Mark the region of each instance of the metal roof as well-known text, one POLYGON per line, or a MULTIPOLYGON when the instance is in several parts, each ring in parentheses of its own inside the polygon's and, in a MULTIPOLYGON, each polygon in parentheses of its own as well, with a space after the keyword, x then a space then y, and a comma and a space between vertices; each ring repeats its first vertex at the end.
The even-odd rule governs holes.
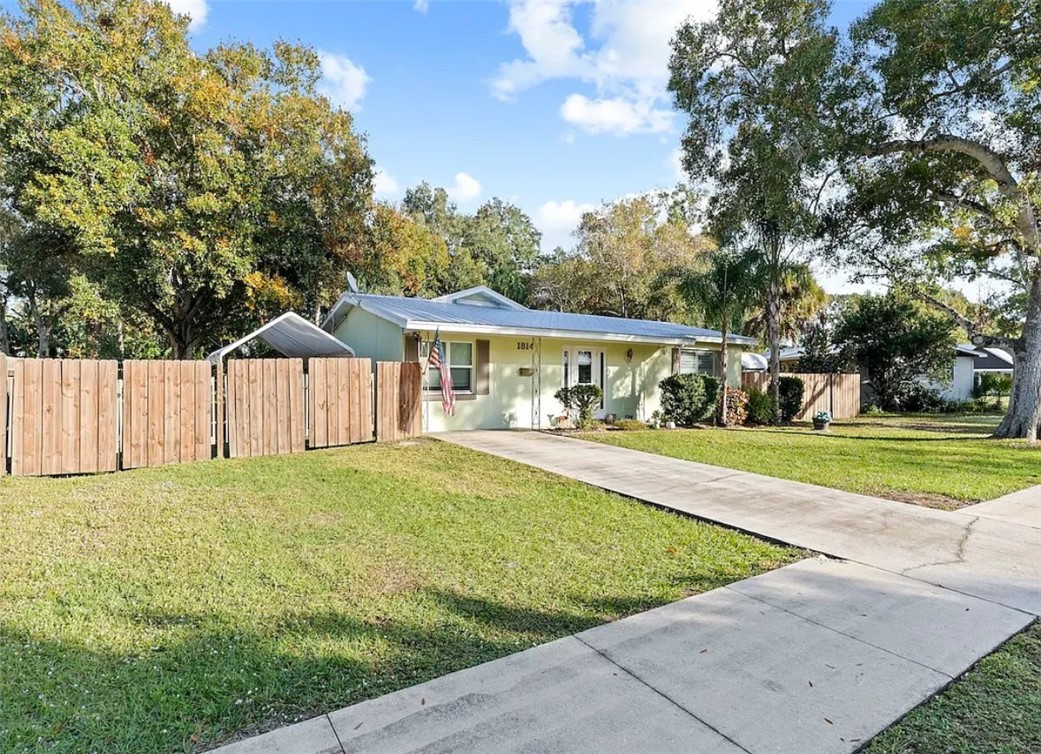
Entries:
MULTIPOLYGON (((566 337, 580 335, 602 340, 626 340, 682 344, 700 341, 720 342, 721 336, 718 331, 665 322, 527 309, 518 305, 514 308, 478 305, 426 299, 349 293, 341 297, 322 326, 332 330, 351 307, 355 306, 393 322, 408 330, 431 330, 439 326, 449 330, 493 333, 498 332, 566 337)), ((756 339, 732 334, 727 340, 734 344, 756 344, 756 339)))
POLYGON ((232 351, 255 339, 260 340, 286 357, 339 356, 348 357, 354 355, 354 351, 349 346, 294 312, 286 312, 278 317, 239 339, 211 353, 207 359, 213 363, 219 363, 222 358, 232 351))

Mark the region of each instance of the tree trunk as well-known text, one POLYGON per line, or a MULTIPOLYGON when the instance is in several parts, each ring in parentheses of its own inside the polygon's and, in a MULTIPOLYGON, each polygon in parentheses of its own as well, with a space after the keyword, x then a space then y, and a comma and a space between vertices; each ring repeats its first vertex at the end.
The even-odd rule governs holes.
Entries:
POLYGON ((0 354, 6 355, 10 355, 10 345, 9 330, 7 318, 7 298, 0 298, 0 354))
POLYGON ((727 390, 728 388, 728 350, 727 346, 728 332, 727 318, 724 314, 723 323, 721 329, 722 342, 721 353, 721 396, 720 425, 726 427, 728 424, 727 414, 728 400, 727 390))
POLYGON ((1014 349, 1014 365, 1009 407, 1003 420, 994 434, 996 438, 1025 438, 1033 444, 1041 435, 1041 271, 1033 277, 1023 335, 1014 349))
POLYGON ((770 390, 773 406, 773 423, 780 424, 779 402, 780 352, 780 291, 779 270, 776 266, 771 270, 768 288, 766 314, 767 336, 770 353, 769 370, 771 383, 770 390))

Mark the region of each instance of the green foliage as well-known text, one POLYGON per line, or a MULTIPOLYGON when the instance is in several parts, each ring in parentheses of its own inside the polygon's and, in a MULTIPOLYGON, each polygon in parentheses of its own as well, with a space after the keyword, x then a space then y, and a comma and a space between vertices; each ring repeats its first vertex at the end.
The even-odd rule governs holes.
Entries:
POLYGON ((579 428, 586 428, 591 425, 594 411, 601 405, 603 394, 599 386, 592 384, 579 384, 574 386, 561 388, 555 392, 555 398, 562 404, 579 428))
POLYGON ((773 423, 776 412, 772 396, 768 393, 753 387, 746 391, 747 408, 746 423, 754 425, 765 425, 773 423))
POLYGON ((699 269, 704 255, 712 248, 711 240, 690 232, 695 197, 687 189, 616 200, 584 215, 576 232, 576 246, 570 253, 560 250, 539 266, 532 282, 532 304, 544 308, 635 318, 685 321, 688 313, 672 285, 663 285, 661 279, 665 271, 678 268, 699 269))
POLYGON ((0 178, 25 226, 21 246, 29 263, 14 278, 37 318, 44 313, 40 343, 61 317, 70 279, 82 273, 125 312, 141 312, 164 334, 174 358, 189 357, 234 331, 253 325, 265 312, 250 312, 250 292, 259 280, 287 286, 287 300, 311 313, 341 291, 343 267, 364 255, 372 175, 371 163, 349 113, 334 108, 317 90, 319 62, 315 51, 279 42, 268 52, 249 45, 227 44, 199 54, 188 43, 185 17, 174 18, 167 4, 133 0, 112 4, 72 0, 25 4, 21 17, 0 16, 0 141, 5 146, 0 178))
MULTIPOLYGON (((1041 362, 1041 339, 1025 335, 1041 331, 1041 235, 1038 230, 1041 217, 1041 104, 1038 70, 1041 56, 1041 8, 1035 0, 946 0, 942 2, 883 0, 851 28, 851 50, 844 56, 833 104, 838 164, 845 186, 825 225, 835 260, 894 283, 912 286, 920 296, 987 344, 1009 348, 1027 363, 1041 362), (937 291, 956 278, 995 280, 999 291, 989 303, 996 316, 985 322, 967 316, 937 291)), ((1041 393, 1032 381, 1015 390, 1000 436, 1024 437, 1037 435, 1041 393)), ((1017 370, 1015 380, 1032 378, 1017 370)))
POLYGON ((973 389, 973 396, 976 398, 982 398, 991 397, 998 398, 1009 395, 1011 390, 1012 380, 1010 375, 983 372, 979 375, 973 389))
POLYGON ((943 379, 949 375, 955 342, 950 321, 944 316, 926 311, 907 298, 894 293, 881 296, 869 294, 852 299, 842 311, 833 337, 845 359, 866 370, 873 390, 881 408, 887 411, 899 410, 922 394, 920 377, 943 379))
MULTIPOLYGON (((746 422, 748 414, 748 397, 745 391, 739 388, 726 387, 726 416, 718 416, 720 422, 728 426, 739 426, 746 422)), ((722 390, 717 403, 717 414, 722 412, 722 390)))
POLYGON ((674 422, 679 426, 690 426, 705 418, 715 403, 719 382, 713 377, 695 374, 678 374, 666 378, 659 383, 661 394, 661 409, 664 420, 674 422))
POLYGON ((804 390, 804 384, 801 379, 791 376, 782 376, 779 381, 778 391, 779 397, 779 409, 782 422, 789 423, 799 414, 802 409, 804 390))

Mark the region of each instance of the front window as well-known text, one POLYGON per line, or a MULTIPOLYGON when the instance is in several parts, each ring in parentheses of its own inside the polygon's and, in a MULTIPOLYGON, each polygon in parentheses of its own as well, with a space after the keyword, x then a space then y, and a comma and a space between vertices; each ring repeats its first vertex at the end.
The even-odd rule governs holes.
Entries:
MULTIPOLYGON (((472 392, 473 386, 474 354, 474 346, 472 342, 452 341, 442 341, 445 362, 451 376, 453 390, 457 392, 472 392)), ((431 391, 441 391, 441 377, 438 370, 428 366, 426 370, 426 388, 431 391)), ((425 341, 421 349, 421 359, 426 365, 430 350, 431 342, 425 341)))
POLYGON ((684 349, 680 351, 679 373, 684 374, 697 374, 711 376, 716 376, 717 352, 713 351, 709 351, 688 349, 684 349))

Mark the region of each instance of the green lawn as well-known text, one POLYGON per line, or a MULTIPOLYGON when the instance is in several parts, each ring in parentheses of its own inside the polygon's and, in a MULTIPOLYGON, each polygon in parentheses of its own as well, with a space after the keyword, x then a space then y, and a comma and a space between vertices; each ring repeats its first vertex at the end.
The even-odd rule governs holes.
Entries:
POLYGON ((587 439, 690 460, 946 509, 994 498, 1041 482, 1041 449, 1029 447, 1021 441, 994 441, 986 437, 996 427, 999 417, 975 415, 913 416, 867 417, 834 423, 828 433, 813 432, 810 425, 770 428, 621 431, 592 432, 581 435, 587 439))
POLYGON ((674 515, 531 469, 445 444, 428 441, 402 446, 363 446, 277 458, 213 462, 71 479, 0 479, 0 746, 2 752, 136 752, 191 751, 370 698, 794 561, 805 554, 674 515))
POLYGON ((1041 751, 1041 623, 1012 639, 943 693, 873 740, 868 754, 1022 754, 1041 751))

